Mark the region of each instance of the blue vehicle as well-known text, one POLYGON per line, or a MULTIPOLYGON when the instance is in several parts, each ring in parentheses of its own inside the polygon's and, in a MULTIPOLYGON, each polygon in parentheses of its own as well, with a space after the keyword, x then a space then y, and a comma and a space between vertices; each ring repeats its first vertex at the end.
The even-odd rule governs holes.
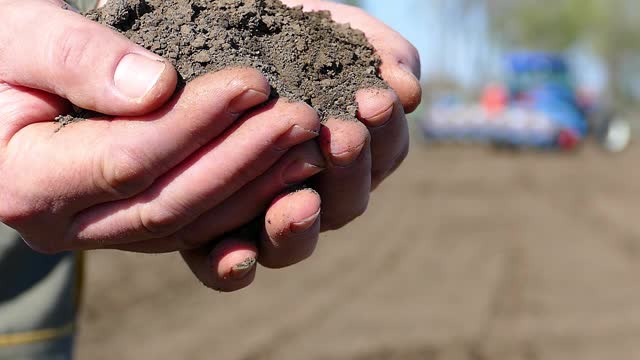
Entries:
POLYGON ((509 55, 505 60, 505 83, 487 86, 480 101, 475 104, 466 104, 451 98, 440 100, 433 104, 428 114, 421 123, 421 129, 425 138, 431 141, 442 141, 455 140, 469 142, 485 142, 513 147, 572 150, 584 141, 588 135, 592 135, 609 151, 621 151, 629 144, 631 131, 628 122, 616 118, 599 106, 579 95, 572 81, 568 63, 561 55, 531 52, 522 52, 509 55))

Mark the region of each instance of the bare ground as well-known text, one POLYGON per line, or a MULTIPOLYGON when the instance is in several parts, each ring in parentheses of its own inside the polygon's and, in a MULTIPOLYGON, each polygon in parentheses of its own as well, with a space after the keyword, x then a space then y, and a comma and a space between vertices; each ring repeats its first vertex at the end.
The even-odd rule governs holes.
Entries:
POLYGON ((452 147, 426 148, 417 143, 404 167, 373 196, 370 211, 349 228, 324 236, 314 258, 288 271, 260 270, 253 288, 233 295, 216 294, 199 285, 177 256, 149 256, 95 251, 89 256, 88 279, 78 352, 78 359, 216 359, 249 360, 272 359, 372 360, 376 359, 431 360, 640 359, 640 185, 639 148, 613 157, 589 147, 574 155, 498 152, 476 147, 452 147))

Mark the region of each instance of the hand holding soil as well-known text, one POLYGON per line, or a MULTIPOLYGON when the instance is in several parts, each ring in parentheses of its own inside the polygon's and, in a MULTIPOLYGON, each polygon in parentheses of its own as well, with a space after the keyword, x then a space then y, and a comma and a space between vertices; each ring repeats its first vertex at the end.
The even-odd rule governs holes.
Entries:
MULTIPOLYGON (((311 253, 317 239, 317 230, 321 225, 324 231, 342 227, 364 212, 369 199, 369 192, 382 182, 404 159, 408 150, 408 132, 405 114, 414 111, 421 99, 421 90, 419 81, 420 65, 418 53, 402 36, 359 9, 326 1, 283 0, 289 6, 305 5, 305 10, 329 10, 334 20, 351 25, 365 33, 381 58, 380 74, 393 90, 367 89, 359 90, 356 95, 358 122, 329 118, 323 125, 319 142, 326 159, 327 169, 315 177, 314 187, 321 194, 323 211, 320 224, 297 234, 290 231, 296 227, 282 226, 286 219, 290 219, 298 208, 303 208, 305 201, 313 201, 313 194, 294 193, 278 200, 268 211, 258 249, 252 249, 264 265, 276 267, 292 264, 303 259, 311 253)), ((206 249, 182 252, 185 259, 203 283, 214 288, 221 283, 217 277, 212 277, 210 269, 220 269, 217 254, 225 253, 218 249, 209 257, 206 249)), ((251 243, 252 235, 242 234, 232 239, 244 244, 251 243)), ((315 198, 318 205, 321 199, 315 198)))
POLYGON ((359 122, 335 119, 336 113, 327 110, 320 136, 322 155, 311 140, 320 130, 319 116, 305 101, 293 103, 278 99, 257 110, 248 110, 267 100, 270 89, 265 78, 254 69, 228 69, 193 80, 166 105, 177 79, 174 70, 162 59, 105 28, 43 0, 6 1, 0 17, 7 26, 0 34, 0 43, 7 45, 0 55, 1 154, 0 161, 0 219, 16 229, 37 249, 50 252, 71 249, 112 247, 140 251, 171 251, 197 248, 182 253, 198 277, 209 286, 230 291, 247 285, 253 279, 255 257, 266 266, 281 267, 300 261, 311 254, 321 225, 327 229, 340 227, 364 211, 371 185, 379 183, 404 157, 408 143, 403 109, 412 110, 420 93, 416 78, 399 64, 417 70, 417 55, 407 41, 358 10, 315 0, 313 6, 328 7, 366 31, 373 42, 394 44, 378 50, 382 58, 382 75, 395 90, 363 90, 357 93, 359 122), (85 109, 117 116, 74 125, 54 134, 56 124, 46 121, 66 111, 66 99, 85 109), (290 185, 304 181, 325 167, 325 171, 314 180, 318 193, 306 190, 283 196, 269 206, 271 199, 290 185), (261 234, 246 232, 222 235, 256 217, 267 207, 267 214, 261 234), (221 236, 215 247, 201 245, 221 236), (320 195, 324 203, 320 220, 320 195))

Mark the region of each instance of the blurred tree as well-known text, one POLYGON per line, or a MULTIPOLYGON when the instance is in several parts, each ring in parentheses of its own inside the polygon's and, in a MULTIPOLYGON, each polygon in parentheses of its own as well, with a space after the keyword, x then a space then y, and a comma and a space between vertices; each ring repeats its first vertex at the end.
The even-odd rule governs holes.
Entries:
POLYGON ((523 46, 552 51, 563 51, 578 43, 588 44, 601 56, 608 68, 611 92, 619 96, 623 90, 623 81, 626 75, 623 70, 627 61, 640 51, 640 5, 637 0, 556 0, 552 3, 533 0, 510 1, 506 0, 486 0, 494 17, 494 26, 498 37, 505 45, 519 48, 523 46))

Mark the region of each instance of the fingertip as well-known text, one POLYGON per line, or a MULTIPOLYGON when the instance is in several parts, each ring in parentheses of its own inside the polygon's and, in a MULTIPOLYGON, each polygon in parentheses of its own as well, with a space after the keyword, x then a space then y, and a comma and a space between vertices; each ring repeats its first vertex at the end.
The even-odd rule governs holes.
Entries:
POLYGON ((210 98, 226 98, 225 112, 233 116, 237 116, 267 101, 270 93, 270 87, 268 81, 258 70, 249 68, 227 68, 222 70, 200 76, 191 81, 187 86, 189 89, 190 97, 199 98, 209 97, 210 98))
POLYGON ((272 144, 275 151, 282 152, 315 138, 319 135, 321 124, 317 111, 304 102, 291 102, 287 99, 283 98, 278 98, 261 107, 251 114, 252 117, 264 116, 266 120, 265 123, 264 131, 270 133, 274 136, 272 144))
POLYGON ((414 112, 420 104, 422 100, 422 88, 420 82, 410 69, 402 64, 395 65, 391 66, 383 64, 381 67, 381 73, 383 78, 393 89, 396 93, 404 109, 407 114, 414 112))
POLYGON ((252 108, 268 101, 270 95, 271 89, 267 79, 261 72, 256 69, 250 68, 230 68, 219 71, 218 75, 227 79, 231 88, 237 88, 240 95, 230 102, 227 109, 230 114, 241 114, 252 108))
POLYGON ((147 69, 147 75, 140 75, 133 77, 129 74, 122 75, 117 69, 114 75, 114 85, 125 95, 123 99, 126 104, 121 107, 113 104, 102 112, 108 115, 133 116, 138 116, 150 113, 164 105, 175 93, 178 79, 177 73, 174 67, 167 61, 158 58, 152 60, 153 67, 162 68, 154 83, 148 89, 144 87, 144 82, 138 79, 143 76, 153 77, 153 69, 147 69), (143 94, 139 97, 136 97, 136 93, 143 94))
POLYGON ((276 198, 270 206, 265 218, 265 227, 267 232, 271 238, 276 240, 281 236, 291 232, 302 232, 310 228, 313 223, 318 216, 321 208, 321 199, 318 193, 311 189, 304 189, 291 193, 282 195, 276 198))
POLYGON ((246 287, 255 280, 257 252, 255 245, 251 242, 243 238, 233 237, 221 237, 212 248, 206 246, 198 249, 181 251, 180 254, 193 273, 204 286, 222 292, 231 292, 239 290, 246 287))
POLYGON ((304 182, 326 169, 325 160, 317 146, 314 142, 306 142, 299 145, 287 153, 285 162, 286 164, 280 171, 281 184, 285 186, 294 186, 304 182), (289 160, 290 156, 293 160, 289 160))
POLYGON ((356 100, 358 104, 358 108, 357 117, 366 125, 373 128, 383 126, 390 120, 391 120, 395 104, 399 101, 397 96, 394 91, 386 89, 378 89, 372 88, 370 89, 363 89, 357 92, 356 96, 356 100))
POLYGON ((259 262, 264 266, 270 268, 283 268, 301 262, 312 255, 316 247, 319 235, 320 226, 321 201, 319 196, 314 190, 306 189, 279 197, 274 202, 268 211, 265 220, 265 232, 260 243, 259 262))
POLYGON ((258 70, 254 68, 244 67, 231 67, 219 71, 219 73, 230 79, 232 82, 236 82, 243 85, 246 89, 250 88, 263 93, 270 94, 271 88, 267 78, 258 70))
POLYGON ((216 273, 219 278, 224 279, 240 280, 248 275, 253 268, 257 254, 255 246, 251 243, 232 238, 220 242, 210 251, 210 260, 212 264, 212 268, 216 273))
POLYGON ((308 131, 316 134, 320 131, 321 123, 318 112, 312 107, 306 103, 299 101, 294 102, 287 99, 278 99, 275 106, 281 110, 284 118, 288 120, 290 125, 296 125, 308 131))
POLYGON ((306 103, 302 102, 291 103, 294 105, 293 111, 297 114, 301 115, 297 120, 296 124, 317 134, 319 132, 322 125, 318 112, 312 107, 306 103))
POLYGON ((238 239, 230 238, 222 241, 215 246, 211 251, 209 255, 210 269, 212 273, 212 277, 210 287, 220 291, 229 292, 241 289, 251 284, 255 278, 256 268, 257 250, 254 244, 238 239))
POLYGON ((369 131, 365 125, 358 121, 352 121, 330 118, 325 123, 320 132, 320 146, 329 163, 337 167, 347 167, 354 163, 361 155, 365 147, 369 145, 370 135, 369 131))

